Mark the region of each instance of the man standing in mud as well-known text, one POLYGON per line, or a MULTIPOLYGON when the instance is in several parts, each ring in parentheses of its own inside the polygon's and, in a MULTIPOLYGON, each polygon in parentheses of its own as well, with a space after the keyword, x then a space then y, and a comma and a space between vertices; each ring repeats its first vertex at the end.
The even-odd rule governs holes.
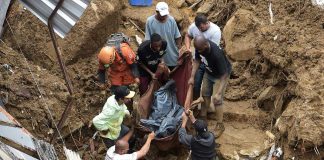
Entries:
MULTIPOLYGON (((207 17, 203 14, 198 14, 195 18, 195 22, 190 25, 188 29, 187 33, 185 37, 185 44, 187 52, 191 52, 191 42, 193 38, 200 35, 204 35, 205 38, 213 42, 219 46, 220 46, 221 35, 221 31, 219 27, 215 24, 209 21, 208 21, 207 17)), ((193 100, 197 99, 200 95, 201 85, 204 73, 205 73, 205 67, 203 63, 201 63, 195 75, 195 79, 193 89, 193 95, 194 93, 193 100)))
POLYGON ((167 3, 163 2, 158 2, 156 6, 156 14, 151 16, 147 18, 145 32, 145 40, 150 40, 150 36, 154 33, 156 33, 160 35, 167 43, 166 53, 163 57, 165 63, 169 68, 171 71, 176 67, 178 58, 179 58, 179 50, 181 46, 181 35, 176 23, 175 19, 171 16, 169 14, 169 9, 167 3))
POLYGON ((189 85, 193 85, 194 83, 195 74, 201 62, 206 66, 206 71, 203 77, 202 96, 204 99, 200 115, 202 119, 207 119, 207 106, 209 106, 212 99, 213 106, 215 110, 215 118, 217 122, 216 129, 216 137, 218 137, 222 134, 225 129, 223 123, 223 98, 227 83, 230 76, 231 71, 232 67, 229 61, 225 55, 223 50, 218 47, 213 41, 208 40, 203 36, 201 35, 194 38, 194 46, 196 50, 194 62, 190 80, 188 81, 189 85))

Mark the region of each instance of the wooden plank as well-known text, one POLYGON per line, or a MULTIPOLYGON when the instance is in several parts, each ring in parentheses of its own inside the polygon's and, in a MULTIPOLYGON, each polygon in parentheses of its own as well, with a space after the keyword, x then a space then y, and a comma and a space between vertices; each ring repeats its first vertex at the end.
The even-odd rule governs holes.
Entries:
POLYGON ((6 17, 7 11, 11 0, 1 0, 0 3, 0 38, 1 38, 3 27, 4 22, 6 17))

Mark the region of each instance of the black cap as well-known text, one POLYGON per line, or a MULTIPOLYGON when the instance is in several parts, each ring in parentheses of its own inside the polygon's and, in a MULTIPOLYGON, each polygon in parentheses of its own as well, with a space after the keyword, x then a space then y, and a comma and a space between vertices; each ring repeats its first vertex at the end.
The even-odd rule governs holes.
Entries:
POLYGON ((207 128, 207 123, 205 121, 198 119, 194 122, 194 124, 193 125, 195 129, 198 133, 199 134, 204 133, 208 131, 207 128))
POLYGON ((123 98, 133 98, 135 94, 135 93, 134 91, 130 91, 126 86, 119 86, 114 90, 114 94, 116 99, 123 98))

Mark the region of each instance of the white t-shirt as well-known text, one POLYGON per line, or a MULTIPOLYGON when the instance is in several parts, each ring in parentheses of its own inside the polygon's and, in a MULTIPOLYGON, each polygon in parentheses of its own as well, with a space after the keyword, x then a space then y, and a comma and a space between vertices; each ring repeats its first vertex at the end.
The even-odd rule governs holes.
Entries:
POLYGON ((113 146, 109 148, 105 157, 105 160, 136 160, 137 158, 137 152, 135 152, 131 154, 126 154, 120 155, 116 153, 115 152, 115 146, 113 146))
POLYGON ((195 24, 196 23, 193 23, 189 26, 188 31, 189 36, 194 38, 199 35, 203 35, 206 39, 210 40, 219 46, 220 45, 221 35, 221 31, 219 27, 215 24, 209 21, 210 25, 209 29, 204 32, 201 32, 195 24))

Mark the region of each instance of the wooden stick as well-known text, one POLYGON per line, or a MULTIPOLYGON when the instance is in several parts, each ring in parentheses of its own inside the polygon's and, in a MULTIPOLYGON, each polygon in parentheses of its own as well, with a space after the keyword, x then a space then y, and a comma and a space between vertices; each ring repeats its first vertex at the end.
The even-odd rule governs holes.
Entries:
POLYGON ((204 0, 200 0, 190 6, 189 9, 191 9, 197 6, 199 3, 203 1, 204 0))
POLYGON ((133 21, 129 18, 127 18, 129 22, 133 25, 134 25, 135 28, 141 33, 145 36, 145 32, 133 21))

